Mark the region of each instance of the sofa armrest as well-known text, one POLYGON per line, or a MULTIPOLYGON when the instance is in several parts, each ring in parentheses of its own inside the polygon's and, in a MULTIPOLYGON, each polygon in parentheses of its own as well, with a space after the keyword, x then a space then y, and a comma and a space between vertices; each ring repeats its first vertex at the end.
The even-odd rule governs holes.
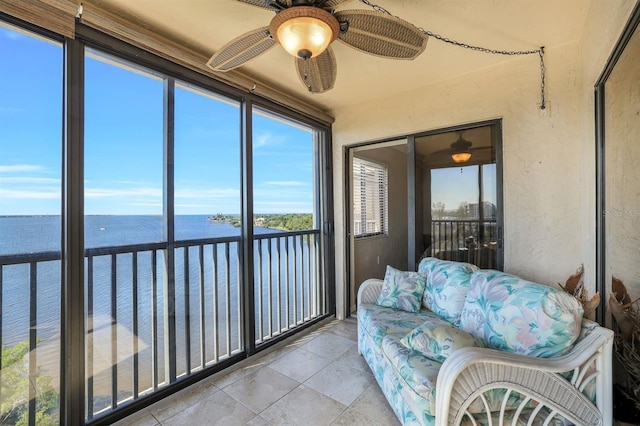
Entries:
POLYGON ((575 344, 571 350, 562 356, 550 358, 535 358, 482 348, 463 348, 454 352, 443 364, 438 375, 436 393, 436 426, 458 425, 467 420, 480 418, 475 414, 470 414, 467 410, 472 403, 479 398, 485 406, 485 411, 490 411, 485 392, 497 389, 505 389, 500 412, 495 414, 504 419, 506 400, 515 392, 525 397, 515 414, 517 419, 526 405, 535 406, 534 413, 542 415, 544 407, 550 412, 549 418, 560 415, 576 424, 585 425, 604 425, 612 423, 611 363, 613 332, 602 327, 597 327, 584 338, 575 344), (595 387, 595 406, 583 392, 587 385, 595 387), (571 372, 568 379, 559 374, 571 372))
POLYGON ((357 297, 357 301, 358 305, 363 304, 375 304, 378 298, 383 286, 383 281, 379 279, 372 278, 364 281, 359 288, 357 297))

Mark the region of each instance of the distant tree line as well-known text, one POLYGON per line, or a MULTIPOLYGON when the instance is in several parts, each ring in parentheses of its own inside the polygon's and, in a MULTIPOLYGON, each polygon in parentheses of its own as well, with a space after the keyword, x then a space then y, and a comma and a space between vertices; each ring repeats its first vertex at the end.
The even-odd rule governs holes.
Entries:
MULTIPOLYGON (((289 214, 268 214, 254 215, 253 226, 276 229, 287 231, 297 231, 313 229, 313 215, 310 213, 294 213, 289 214)), ((208 218, 212 222, 223 222, 228 223, 235 227, 241 227, 241 218, 238 216, 232 216, 219 214, 208 218)))

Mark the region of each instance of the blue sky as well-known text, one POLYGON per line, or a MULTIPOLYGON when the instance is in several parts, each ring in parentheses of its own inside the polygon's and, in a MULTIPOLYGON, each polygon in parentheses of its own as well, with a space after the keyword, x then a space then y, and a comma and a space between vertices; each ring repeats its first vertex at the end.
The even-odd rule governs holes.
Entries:
MULTIPOLYGON (((457 167, 437 169, 432 170, 432 178, 431 191, 433 203, 441 202, 445 204, 445 210, 449 211, 453 210, 457 210, 461 203, 466 202, 470 204, 478 202, 478 166, 469 166, 465 167, 457 167)), ((483 165, 484 200, 496 204, 495 186, 496 188, 495 164, 483 165)))
MULTIPOLYGON (((85 63, 85 214, 163 214, 163 84, 161 78, 143 70, 127 68, 90 54, 85 63)), ((62 46, 46 42, 0 27, 0 58, 10 58, 0 70, 0 215, 60 214, 62 108, 62 46)), ((240 210, 240 110, 238 104, 198 89, 179 84, 176 91, 175 114, 175 214, 238 214, 240 210)), ((288 213, 313 212, 313 135, 310 129, 300 127, 257 112, 253 117, 254 209, 256 213, 288 213)))

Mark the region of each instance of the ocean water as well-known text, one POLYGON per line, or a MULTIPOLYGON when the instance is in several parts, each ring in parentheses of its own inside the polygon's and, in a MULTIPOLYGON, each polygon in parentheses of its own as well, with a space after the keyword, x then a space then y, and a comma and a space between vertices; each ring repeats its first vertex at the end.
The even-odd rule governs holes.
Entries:
MULTIPOLYGON (((118 365, 118 395, 124 398, 131 394, 132 358, 134 343, 138 346, 140 390, 151 386, 154 344, 158 352, 157 374, 161 383, 164 376, 165 323, 164 286, 169 278, 165 271, 164 250, 157 250, 155 267, 156 289, 154 306, 152 251, 140 251, 136 258, 130 253, 92 257, 91 264, 85 260, 85 301, 88 350, 93 370, 94 384, 111 384, 111 363, 115 354, 118 365), (86 301, 90 293, 94 301, 91 307, 86 301), (137 293, 133 290, 134 276, 137 282, 137 293), (154 311, 157 324, 154 334, 154 311), (133 326, 137 316, 137 329, 133 326)), ((175 249, 175 307, 177 364, 178 374, 186 372, 188 360, 192 368, 202 364, 200 342, 204 338, 205 364, 241 349, 242 340, 241 307, 241 291, 238 287, 239 266, 238 253, 240 229, 225 223, 209 222, 206 215, 176 216, 175 225, 176 241, 231 237, 230 243, 175 249)), ((313 306, 317 301, 314 288, 315 257, 312 238, 283 237, 263 241, 260 249, 254 244, 257 328, 268 334, 317 312, 313 306), (289 246, 289 256, 283 254, 284 246, 289 246), (272 286, 265 285, 270 275, 272 286)), ((61 261, 37 262, 35 279, 29 264, 4 265, 0 276, 2 297, 2 347, 8 347, 29 338, 30 279, 37 281, 36 307, 37 361, 40 374, 52 377, 55 387, 59 373, 60 301, 61 261)), ((85 220, 85 249, 162 242, 164 236, 161 216, 87 216, 85 220)), ((0 217, 0 256, 60 251, 61 237, 60 216, 26 216, 22 217, 0 217)), ((96 387, 94 411, 107 407, 110 389, 96 387)), ((256 234, 282 232, 274 229, 254 228, 256 234)))

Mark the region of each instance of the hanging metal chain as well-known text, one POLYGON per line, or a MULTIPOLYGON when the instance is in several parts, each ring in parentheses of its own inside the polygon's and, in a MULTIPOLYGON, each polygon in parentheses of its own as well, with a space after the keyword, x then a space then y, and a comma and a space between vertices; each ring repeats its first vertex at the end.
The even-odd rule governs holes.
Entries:
MULTIPOLYGON (((419 31, 428 36, 449 44, 475 51, 492 54, 511 56, 524 55, 539 54, 540 58, 541 78, 541 104, 540 109, 544 111, 546 107, 545 92, 545 82, 546 68, 544 62, 544 46, 538 49, 517 51, 492 49, 468 44, 453 40, 420 27, 416 26, 419 31)), ((359 0, 359 1, 377 11, 387 15, 398 17, 383 7, 373 3, 368 0, 359 0)))

